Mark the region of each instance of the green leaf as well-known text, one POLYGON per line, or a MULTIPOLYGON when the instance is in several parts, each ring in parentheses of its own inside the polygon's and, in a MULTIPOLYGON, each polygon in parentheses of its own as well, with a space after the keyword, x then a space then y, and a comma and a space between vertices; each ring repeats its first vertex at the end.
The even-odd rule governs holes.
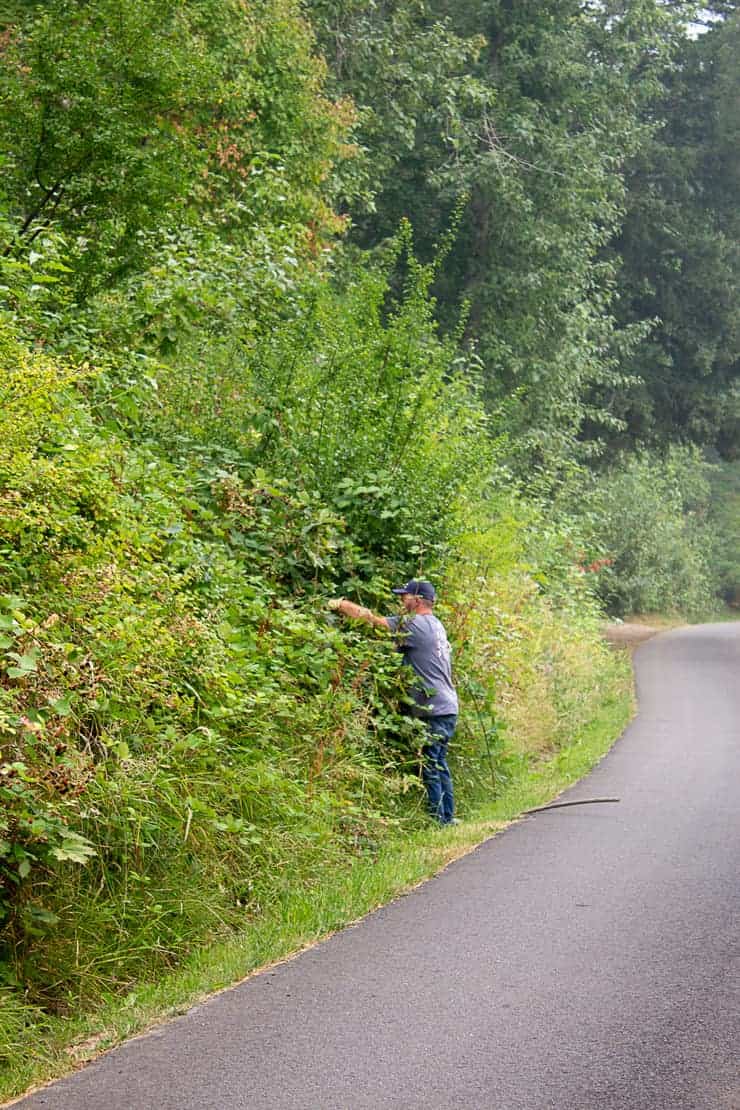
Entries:
POLYGON ((31 653, 26 653, 17 658, 18 667, 27 672, 32 672, 37 670, 37 653, 35 650, 31 653))
POLYGON ((80 835, 68 831, 63 836, 60 846, 53 848, 51 854, 60 861, 69 861, 81 864, 86 863, 90 857, 96 855, 96 851, 87 839, 80 835))
POLYGON ((32 907, 31 912, 33 918, 45 924, 54 925, 59 922, 59 916, 53 912, 42 907, 32 907))
POLYGON ((21 609, 26 603, 25 599, 17 595, 12 594, 8 595, 0 595, 0 603, 4 604, 6 607, 12 610, 21 609))

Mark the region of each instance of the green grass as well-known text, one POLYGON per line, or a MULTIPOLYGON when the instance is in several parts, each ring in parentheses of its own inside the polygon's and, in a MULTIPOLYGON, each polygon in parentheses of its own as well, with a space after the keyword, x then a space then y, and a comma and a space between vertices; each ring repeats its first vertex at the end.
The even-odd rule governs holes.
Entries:
POLYGON ((719 603, 716 609, 711 609, 699 619, 692 619, 690 623, 694 624, 705 623, 727 623, 735 621, 740 621, 740 608, 719 603))
POLYGON ((594 720, 555 756, 532 767, 521 761, 498 797, 492 801, 482 800, 460 825, 445 831, 430 826, 384 844, 373 857, 361 858, 350 867, 326 872, 319 886, 294 887, 238 937, 198 949, 175 971, 151 983, 141 984, 124 997, 110 1000, 85 1016, 66 1019, 45 1017, 32 1027, 24 1025, 24 1016, 0 995, 0 1038, 6 1047, 8 1065, 0 1075, 0 1099, 10 1099, 33 1085, 62 1076, 117 1043, 191 1007, 195 1003, 269 965, 288 958, 414 887, 492 836, 526 809, 544 804, 591 769, 622 732, 631 715, 633 700, 627 684, 602 703, 594 720))
POLYGON ((689 615, 684 613, 668 614, 641 613, 628 615, 623 618, 623 623, 633 623, 650 625, 659 630, 669 629, 686 625, 733 622, 740 620, 740 608, 726 604, 717 598, 715 604, 702 611, 689 615))

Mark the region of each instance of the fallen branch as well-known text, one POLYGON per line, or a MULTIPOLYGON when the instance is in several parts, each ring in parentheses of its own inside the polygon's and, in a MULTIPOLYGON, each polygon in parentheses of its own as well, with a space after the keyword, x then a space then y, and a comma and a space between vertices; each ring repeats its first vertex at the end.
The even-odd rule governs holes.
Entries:
POLYGON ((547 805, 523 811, 523 815, 526 815, 553 809, 582 805, 609 803, 616 803, 621 800, 618 798, 595 798, 582 800, 551 803, 547 805))

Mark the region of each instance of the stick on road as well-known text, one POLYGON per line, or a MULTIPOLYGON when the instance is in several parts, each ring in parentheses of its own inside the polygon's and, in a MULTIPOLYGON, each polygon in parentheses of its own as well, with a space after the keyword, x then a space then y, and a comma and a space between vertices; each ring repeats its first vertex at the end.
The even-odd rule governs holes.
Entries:
POLYGON ((737 936, 740 751, 740 625, 699 626, 665 634, 640 647, 635 656, 640 714, 607 757, 565 800, 614 795, 620 804, 580 806, 534 814, 503 832, 430 882, 306 953, 200 1005, 181 1018, 106 1055, 86 1069, 20 1103, 27 1110, 422 1110, 740 1110, 737 936))

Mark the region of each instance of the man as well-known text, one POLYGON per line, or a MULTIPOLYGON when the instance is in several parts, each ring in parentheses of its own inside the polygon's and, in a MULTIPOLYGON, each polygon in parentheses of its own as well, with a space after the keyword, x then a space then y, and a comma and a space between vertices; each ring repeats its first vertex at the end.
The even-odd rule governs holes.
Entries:
POLYGON ((432 611, 437 593, 429 581, 412 579, 403 586, 391 590, 400 597, 407 615, 384 617, 345 599, 331 600, 330 607, 348 617, 365 621, 376 627, 387 628, 396 635, 398 649, 404 654, 404 663, 412 668, 416 676, 411 692, 414 700, 414 714, 425 723, 429 738, 423 748, 422 778, 426 787, 430 814, 442 825, 455 824, 453 787, 447 760, 447 749, 456 727, 459 701, 452 680, 450 647, 444 627, 432 611))

